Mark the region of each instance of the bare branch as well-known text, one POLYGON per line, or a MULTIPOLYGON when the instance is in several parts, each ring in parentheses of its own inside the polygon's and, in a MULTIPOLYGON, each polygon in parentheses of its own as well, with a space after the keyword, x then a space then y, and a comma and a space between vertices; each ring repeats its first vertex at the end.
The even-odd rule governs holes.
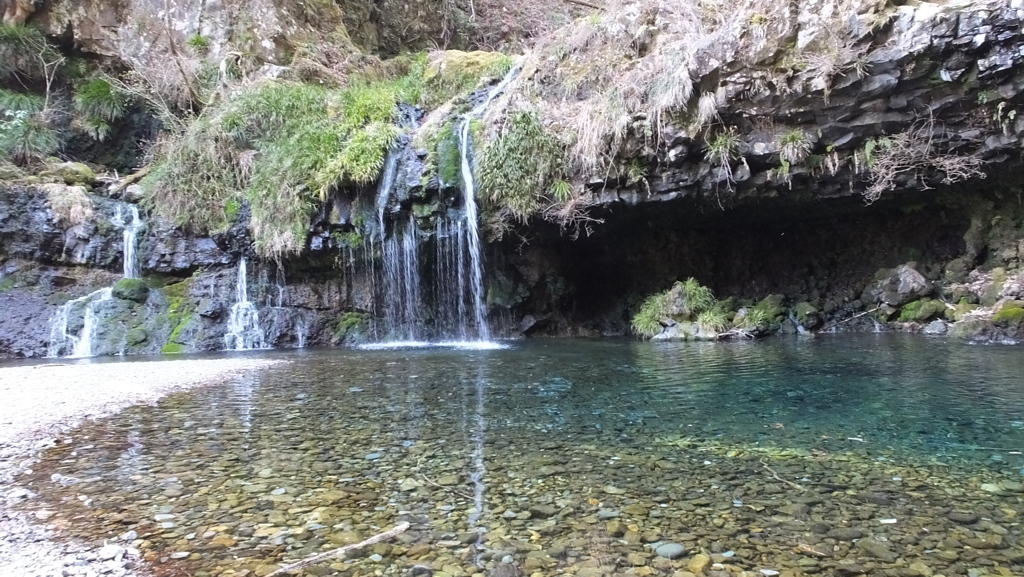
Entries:
POLYGON ((283 567, 269 574, 267 577, 273 577, 297 570, 335 558, 343 556, 349 551, 359 549, 394 538, 397 535, 407 530, 411 525, 407 522, 403 522, 392 529, 383 533, 376 535, 357 544, 349 545, 320 554, 310 557, 306 559, 283 567))

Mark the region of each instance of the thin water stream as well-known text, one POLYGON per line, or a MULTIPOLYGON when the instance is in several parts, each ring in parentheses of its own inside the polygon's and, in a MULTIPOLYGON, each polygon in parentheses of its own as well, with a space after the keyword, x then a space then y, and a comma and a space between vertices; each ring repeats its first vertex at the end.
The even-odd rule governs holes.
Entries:
POLYGON ((308 575, 404 575, 418 563, 450 577, 463 577, 513 564, 522 574, 669 575, 683 571, 709 575, 857 575, 1016 575, 1024 573, 1024 382, 1024 359, 1014 347, 981 347, 906 335, 841 335, 747 343, 640 343, 616 340, 518 342, 499 350, 416 349, 266 353, 294 361, 257 377, 183 394, 76 429, 35 468, 30 487, 68 537, 125 543, 168 574, 225 576, 268 573, 282 563, 363 539, 407 520, 413 527, 397 540, 321 566, 308 575))

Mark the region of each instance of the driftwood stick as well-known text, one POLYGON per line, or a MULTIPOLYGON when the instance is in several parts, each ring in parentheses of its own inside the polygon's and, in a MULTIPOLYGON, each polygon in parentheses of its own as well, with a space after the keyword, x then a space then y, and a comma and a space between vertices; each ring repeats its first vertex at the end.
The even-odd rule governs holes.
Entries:
POLYGON ((110 189, 110 193, 116 193, 122 191, 128 186, 137 182, 147 175, 150 172, 152 165, 146 165, 134 173, 124 177, 114 186, 110 189))
POLYGON ((760 462, 771 474, 773 478, 781 482, 785 483, 794 488, 800 491, 805 491, 806 488, 794 482, 781 478, 776 471, 767 464, 764 459, 761 459, 760 462))
POLYGON ((467 495, 450 487, 446 487, 439 484, 430 479, 422 470, 421 463, 422 465, 423 456, 418 460, 416 468, 422 477, 426 482, 443 490, 448 491, 469 500, 473 500, 474 496, 467 495))
POLYGON ((356 544, 346 546, 310 557, 306 559, 283 567, 269 574, 267 577, 273 577, 304 568, 324 561, 342 556, 350 550, 358 549, 384 541, 392 539, 397 535, 407 530, 411 525, 407 522, 403 522, 392 529, 383 533, 376 535, 356 544))
POLYGON ((848 322, 877 311, 883 307, 879 306, 867 311, 862 312, 837 322, 835 322, 820 330, 824 330, 829 328, 833 328, 841 324, 848 322))

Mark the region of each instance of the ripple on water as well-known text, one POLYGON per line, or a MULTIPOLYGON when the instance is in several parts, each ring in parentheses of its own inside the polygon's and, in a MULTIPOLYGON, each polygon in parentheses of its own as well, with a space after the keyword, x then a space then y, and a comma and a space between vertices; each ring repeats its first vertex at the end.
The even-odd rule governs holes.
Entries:
POLYGON ((152 563, 193 575, 267 574, 281 563, 359 541, 401 522, 413 524, 399 539, 317 568, 315 575, 392 575, 421 563, 452 577, 465 576, 512 561, 523 574, 648 575, 732 567, 734 572, 849 573, 854 565, 901 573, 983 574, 998 565, 1016 574, 1024 572, 1019 515, 1024 505, 1020 449, 1024 448, 1024 361, 1016 348, 976 347, 903 336, 848 336, 729 344, 657 344, 622 341, 524 342, 482 356, 452 347, 312 352, 283 370, 166 398, 155 407, 138 407, 71 432, 71 442, 51 449, 32 474, 30 488, 41 496, 30 507, 49 510, 68 536, 135 547, 152 563))

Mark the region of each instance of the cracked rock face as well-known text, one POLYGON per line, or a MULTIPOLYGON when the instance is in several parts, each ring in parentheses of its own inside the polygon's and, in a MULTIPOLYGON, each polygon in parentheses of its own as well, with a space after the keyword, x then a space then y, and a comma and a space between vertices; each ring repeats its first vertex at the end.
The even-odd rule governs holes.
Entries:
MULTIPOLYGON (((1015 157, 1024 131, 1024 117, 1017 118, 1024 88, 1024 10, 1016 3, 982 1, 953 6, 925 3, 895 8, 865 1, 840 9, 834 1, 803 2, 794 10, 765 8, 763 30, 757 36, 755 24, 732 21, 701 47, 691 50, 688 63, 693 89, 689 102, 656 128, 660 138, 650 138, 651 120, 645 110, 656 104, 649 100, 626 112, 632 114, 625 136, 610 147, 611 170, 596 170, 589 184, 599 202, 632 204, 688 197, 724 207, 768 197, 786 195, 817 199, 866 193, 884 176, 875 164, 893 136, 908 132, 920 146, 918 156, 894 169, 879 191, 922 189, 975 176, 1015 157), (715 133, 732 133, 737 141, 726 162, 710 151, 715 133), (964 156, 975 170, 961 175, 942 160, 964 156), (638 161, 646 168, 643 182, 626 177, 628 165, 638 161), (805 150, 798 154, 785 150, 786 138, 799 139, 805 150), (711 102, 716 109, 709 122, 695 120, 711 102)), ((614 21, 622 27, 648 30, 650 52, 625 59, 636 68, 659 65, 655 59, 668 57, 665 48, 686 38, 677 23, 680 13, 646 15, 641 11, 614 21)), ((522 93, 578 77, 576 56, 542 59, 525 69, 522 93)), ((551 107, 548 120, 558 126, 564 107, 583 106, 601 95, 601 90, 580 90, 565 103, 553 97, 535 103, 541 110, 551 107)), ((579 58, 592 57, 601 48, 585 48, 579 58)))

